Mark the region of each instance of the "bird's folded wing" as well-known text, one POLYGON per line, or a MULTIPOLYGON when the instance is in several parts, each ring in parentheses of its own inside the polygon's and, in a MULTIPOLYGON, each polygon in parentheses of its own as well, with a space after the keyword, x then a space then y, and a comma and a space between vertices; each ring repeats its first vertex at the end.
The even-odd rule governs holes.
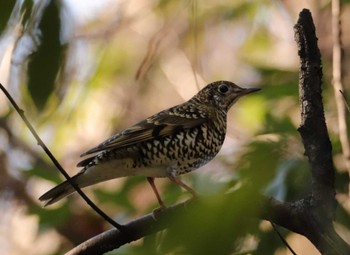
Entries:
POLYGON ((162 137, 170 135, 177 131, 185 129, 189 129, 197 126, 207 121, 208 121, 208 117, 200 116, 182 116, 172 115, 162 112, 161 112, 123 131, 114 135, 96 147, 89 150, 81 155, 82 156, 106 150, 120 148, 128 146, 149 140, 158 137, 162 137))

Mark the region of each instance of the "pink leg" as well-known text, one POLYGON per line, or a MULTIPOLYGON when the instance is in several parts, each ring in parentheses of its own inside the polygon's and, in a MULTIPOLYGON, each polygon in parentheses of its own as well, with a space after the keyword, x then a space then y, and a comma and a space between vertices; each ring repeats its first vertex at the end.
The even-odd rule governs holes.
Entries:
POLYGON ((183 188, 189 192, 194 196, 192 197, 197 197, 197 193, 194 190, 184 183, 179 179, 172 175, 169 175, 168 178, 173 182, 183 188))
POLYGON ((156 196, 159 204, 160 206, 160 208, 165 208, 165 206, 159 194, 154 182, 154 178, 152 177, 147 177, 147 179, 152 188, 152 189, 156 196))

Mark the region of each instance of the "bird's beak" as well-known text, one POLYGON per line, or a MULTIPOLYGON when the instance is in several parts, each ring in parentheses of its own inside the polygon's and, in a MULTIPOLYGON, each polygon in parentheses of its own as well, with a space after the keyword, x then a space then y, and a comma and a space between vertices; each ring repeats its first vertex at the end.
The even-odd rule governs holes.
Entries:
POLYGON ((244 88, 241 93, 240 95, 242 96, 245 95, 253 93, 262 90, 259 88, 244 88))
POLYGON ((245 95, 253 93, 258 91, 262 89, 258 88, 242 88, 240 87, 241 90, 240 91, 235 93, 234 95, 233 93, 233 99, 230 105, 229 104, 229 108, 240 98, 245 95))

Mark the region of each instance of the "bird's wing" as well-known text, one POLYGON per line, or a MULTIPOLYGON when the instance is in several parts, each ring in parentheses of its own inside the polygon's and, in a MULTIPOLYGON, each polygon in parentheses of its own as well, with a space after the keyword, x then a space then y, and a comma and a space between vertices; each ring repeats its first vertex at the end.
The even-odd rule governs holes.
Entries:
POLYGON ((132 145, 152 139, 158 137, 162 137, 167 136, 172 134, 178 130, 187 129, 195 127, 205 122, 210 118, 202 113, 199 115, 190 112, 188 116, 171 115, 168 111, 164 111, 152 116, 121 132, 114 135, 99 145, 89 150, 81 155, 82 156, 106 150, 120 148, 132 145))

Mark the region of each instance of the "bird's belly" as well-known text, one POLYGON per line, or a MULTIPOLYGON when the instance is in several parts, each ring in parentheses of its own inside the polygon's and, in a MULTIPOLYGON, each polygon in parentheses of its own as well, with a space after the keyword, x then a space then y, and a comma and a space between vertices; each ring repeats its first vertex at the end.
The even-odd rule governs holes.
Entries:
POLYGON ((100 182, 105 181, 111 179, 130 176, 136 176, 159 177, 167 177, 167 170, 166 166, 158 165, 135 165, 135 158, 124 158, 122 159, 115 159, 102 162, 98 164, 92 166, 84 170, 84 176, 88 177, 96 182, 100 182))

